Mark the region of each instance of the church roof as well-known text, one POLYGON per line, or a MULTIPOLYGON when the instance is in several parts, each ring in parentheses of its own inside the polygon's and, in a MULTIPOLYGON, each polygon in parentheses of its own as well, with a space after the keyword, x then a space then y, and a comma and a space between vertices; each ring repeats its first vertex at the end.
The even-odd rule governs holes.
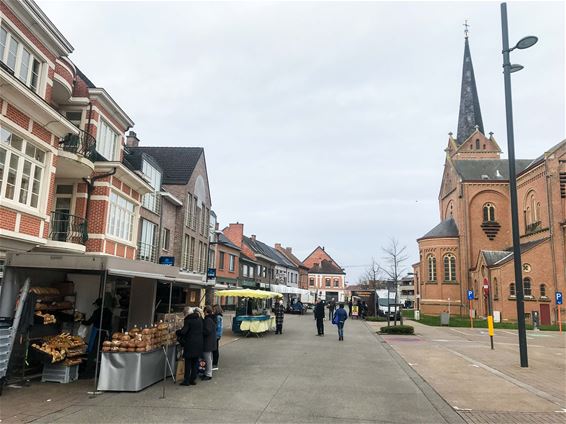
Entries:
POLYGON ((440 223, 419 239, 436 238, 456 237, 460 234, 456 223, 453 218, 448 218, 450 219, 445 220, 440 223))
MULTIPOLYGON (((455 169, 463 180, 508 180, 509 174, 508 163, 508 159, 485 159, 471 160, 467 159, 465 160, 455 160, 453 161, 455 169)), ((516 174, 520 173, 532 163, 531 159, 526 160, 520 159, 516 159, 516 174)))
MULTIPOLYGON (((513 259, 514 255, 513 246, 511 246, 502 251, 488 251, 482 250, 481 252, 483 255, 488 266, 498 266, 503 264, 513 259)), ((521 244, 520 247, 521 254, 550 239, 548 237, 528 242, 521 244)))
POLYGON ((469 44, 467 35, 465 41, 464 55, 462 76, 460 104, 458 122, 456 143, 461 146, 477 128, 484 134, 483 125, 479 101, 469 44))

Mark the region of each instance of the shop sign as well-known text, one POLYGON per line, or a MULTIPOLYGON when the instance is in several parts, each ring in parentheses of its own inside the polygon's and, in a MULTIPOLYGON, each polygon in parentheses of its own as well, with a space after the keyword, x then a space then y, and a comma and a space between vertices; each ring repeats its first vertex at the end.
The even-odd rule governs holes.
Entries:
POLYGON ((159 264, 171 266, 174 266, 175 259, 174 256, 160 256, 159 259, 159 264))
POLYGON ((216 269, 214 268, 208 268, 207 273, 207 280, 211 280, 216 279, 216 269))

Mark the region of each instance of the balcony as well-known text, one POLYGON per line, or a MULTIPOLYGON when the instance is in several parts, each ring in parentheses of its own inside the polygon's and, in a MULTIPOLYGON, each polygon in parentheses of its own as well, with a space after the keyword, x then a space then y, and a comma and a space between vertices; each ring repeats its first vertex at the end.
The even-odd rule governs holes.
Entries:
POLYGON ((90 176, 94 169, 94 159, 96 152, 96 139, 91 135, 83 130, 79 130, 79 134, 67 134, 59 143, 59 160, 57 166, 57 178, 80 178, 90 176))
POLYGON ((157 261, 157 246, 153 244, 138 242, 137 259, 143 261, 151 262, 156 263, 157 261))
MULTIPOLYGON (((51 221, 48 246, 52 247, 73 248, 62 243, 68 243, 76 245, 84 246, 88 238, 87 226, 87 222, 84 218, 57 211, 53 211, 51 214, 51 221)), ((84 251, 84 247, 77 248, 84 251)))

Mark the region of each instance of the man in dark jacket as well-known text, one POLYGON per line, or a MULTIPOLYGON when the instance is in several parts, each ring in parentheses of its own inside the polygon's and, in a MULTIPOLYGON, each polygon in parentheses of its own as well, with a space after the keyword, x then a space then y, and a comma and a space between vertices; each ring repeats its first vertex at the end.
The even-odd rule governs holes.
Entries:
POLYGON ((278 300, 274 307, 274 311, 276 322, 276 329, 275 334, 282 334, 282 330, 284 318, 285 308, 283 305, 283 300, 278 300))
POLYGON ((216 348, 216 321, 215 323, 213 312, 211 307, 207 305, 204 309, 204 313, 205 315, 203 323, 203 356, 206 362, 206 366, 205 373, 201 380, 212 380, 212 366, 213 352, 216 348))
POLYGON ((336 324, 338 328, 339 341, 343 341, 344 339, 343 333, 344 325, 345 321, 348 319, 348 315, 344 308, 344 303, 339 303, 339 307, 335 313, 337 322, 336 324))
POLYGON ((329 320, 332 322, 334 316, 334 312, 336 308, 336 303, 334 298, 332 298, 328 305, 329 313, 329 320))
POLYGON ((183 339, 183 354, 185 361, 185 370, 184 379, 181 385, 195 385, 198 372, 198 366, 199 358, 202 354, 203 350, 203 323, 201 317, 195 310, 195 308, 190 308, 187 315, 184 320, 184 325, 182 329, 177 331, 177 336, 183 339))
POLYGON ((324 323, 323 321, 325 316, 324 304, 320 298, 319 298, 315 306, 314 312, 314 316, 315 316, 318 334, 316 335, 320 336, 324 336, 324 323))

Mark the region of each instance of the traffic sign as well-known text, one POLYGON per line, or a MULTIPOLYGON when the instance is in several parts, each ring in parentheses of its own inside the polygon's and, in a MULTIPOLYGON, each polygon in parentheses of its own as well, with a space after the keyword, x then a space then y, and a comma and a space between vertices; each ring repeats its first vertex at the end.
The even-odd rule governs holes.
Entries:
POLYGON ((563 303, 563 299, 562 292, 557 292, 555 293, 556 303, 558 305, 562 305, 563 303))
POLYGON ((473 290, 467 290, 467 296, 468 300, 474 300, 474 294, 473 290))

